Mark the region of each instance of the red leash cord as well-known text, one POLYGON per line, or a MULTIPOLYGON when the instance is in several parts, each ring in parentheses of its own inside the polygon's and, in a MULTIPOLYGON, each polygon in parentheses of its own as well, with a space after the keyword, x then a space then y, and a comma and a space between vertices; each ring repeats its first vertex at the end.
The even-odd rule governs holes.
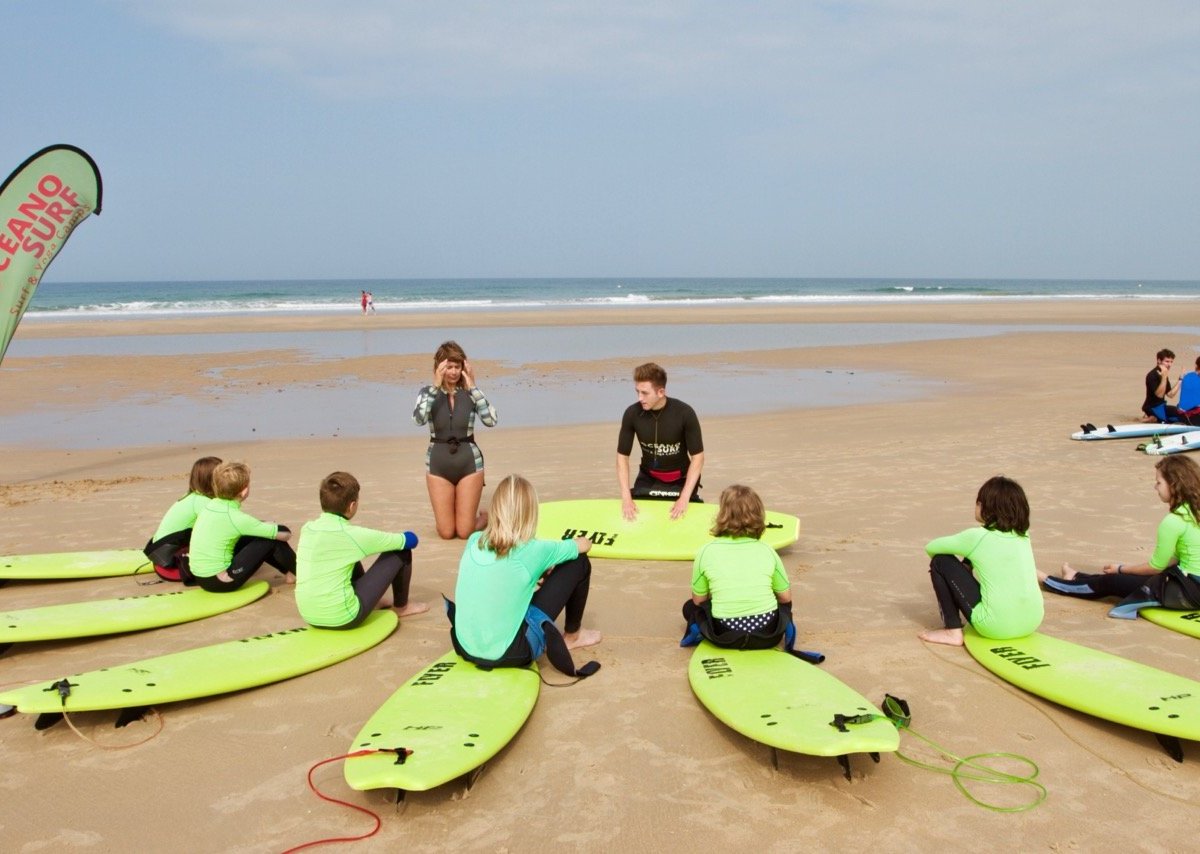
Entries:
MULTIPOLYGON (((366 749, 322 760, 311 766, 307 774, 308 787, 322 800, 356 810, 369 816, 374 819, 375 825, 369 832, 355 836, 325 838, 304 843, 286 850, 282 854, 287 854, 323 844, 358 841, 373 837, 381 828, 381 820, 378 814, 369 809, 322 793, 312 780, 314 772, 325 765, 346 759, 380 753, 397 753, 400 749, 366 749)), ((405 754, 412 754, 409 749, 405 754)))

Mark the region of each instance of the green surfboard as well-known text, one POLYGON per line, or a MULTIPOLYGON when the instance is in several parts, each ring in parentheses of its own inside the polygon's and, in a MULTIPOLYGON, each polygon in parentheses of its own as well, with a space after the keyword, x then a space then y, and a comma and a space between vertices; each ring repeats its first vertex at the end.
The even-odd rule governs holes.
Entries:
POLYGON ((1157 625, 1187 635, 1200 638, 1200 611, 1189 611, 1158 608, 1144 608, 1137 611, 1140 616, 1157 625))
POLYGON ((139 549, 92 551, 0 556, 0 580, 52 580, 97 578, 139 574, 153 571, 151 563, 139 549))
MULTIPOLYGON (((637 500, 638 516, 633 522, 623 519, 620 499, 590 499, 539 503, 538 538, 549 539, 587 538, 593 543, 590 553, 591 557, 621 559, 692 560, 701 547, 712 539, 710 530, 718 508, 715 504, 692 503, 683 518, 672 520, 669 516, 672 501, 637 500)), ((799 536, 800 520, 795 516, 767 511, 767 526, 761 539, 777 550, 796 542, 799 536)))
POLYGON ((509 743, 530 716, 539 695, 540 681, 536 663, 526 668, 498 668, 485 672, 450 651, 399 688, 372 716, 352 743, 349 751, 405 748, 412 751, 400 765, 394 752, 347 758, 344 767, 345 780, 355 790, 394 788, 404 791, 424 791, 455 779, 482 765, 509 743))
POLYGON ((348 630, 330 630, 303 626, 92 671, 68 677, 69 696, 60 701, 58 684, 61 680, 22 687, 0 693, 0 704, 12 705, 24 713, 55 713, 143 707, 216 695, 273 683, 321 669, 357 655, 383 641, 395 628, 399 620, 393 610, 373 612, 360 627, 348 630))
POLYGON ((1110 721, 1161 735, 1200 741, 1200 682, 1183 677, 1104 652, 1038 633, 1011 640, 995 640, 984 638, 969 628, 964 629, 965 647, 977 661, 1000 678, 1029 692, 1066 707, 1110 721))
POLYGON ((237 590, 226 593, 212 593, 196 588, 180 588, 169 592, 41 607, 0 613, 0 644, 86 637, 135 631, 198 620, 239 608, 266 595, 270 586, 264 581, 254 581, 237 590))
POLYGON ((839 757, 855 753, 895 752, 899 745, 899 732, 878 708, 836 677, 781 650, 728 650, 702 641, 693 653, 688 668, 689 683, 698 699, 717 719, 748 738, 772 747, 808 755, 839 757), (848 724, 843 731, 833 724, 837 714, 848 716, 876 715, 880 718, 861 724, 848 724))

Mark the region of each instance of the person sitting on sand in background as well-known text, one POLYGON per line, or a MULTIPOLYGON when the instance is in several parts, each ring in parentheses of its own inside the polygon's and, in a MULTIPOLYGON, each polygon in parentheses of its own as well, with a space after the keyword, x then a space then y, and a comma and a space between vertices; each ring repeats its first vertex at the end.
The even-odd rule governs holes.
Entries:
POLYGON ((474 371, 462 348, 455 341, 446 341, 434 353, 434 375, 432 384, 421 389, 413 413, 413 420, 418 425, 428 425, 431 436, 426 458, 427 484, 438 536, 443 539, 466 538, 486 524, 485 514, 478 513, 485 477, 483 455, 475 442, 474 429, 476 417, 488 428, 497 425, 496 411, 475 383, 474 371))
POLYGON ((1178 581, 1186 587, 1190 581, 1200 581, 1200 524, 1196 515, 1200 510, 1200 467, 1191 459, 1182 455, 1163 457, 1155 466, 1154 488, 1158 496, 1170 509, 1158 526, 1154 551, 1146 562, 1116 562, 1103 565, 1099 573, 1083 573, 1064 562, 1060 576, 1042 576, 1043 585, 1053 592, 1085 599, 1096 599, 1113 596, 1124 599, 1109 612, 1109 616, 1134 619, 1139 608, 1148 606, 1169 607, 1190 610, 1200 606, 1200 601, 1189 602, 1166 594, 1171 574, 1166 571, 1175 566, 1186 575, 1178 581))
POLYGON ((492 495, 486 530, 470 535, 461 558, 453 602, 447 601, 452 643, 458 655, 484 668, 527 666, 545 651, 555 668, 569 675, 588 676, 600 667, 593 661, 576 670, 569 650, 598 644, 602 639, 601 632, 581 628, 590 586, 591 565, 586 553, 592 545, 588 539, 547 540, 535 539, 539 503, 533 485, 517 474, 502 479, 492 495), (564 629, 561 634, 553 621, 565 611, 564 629))
POLYGON ((638 400, 623 412, 618 441, 616 466, 624 519, 633 521, 637 516, 635 497, 673 501, 669 516, 675 520, 686 513, 689 502, 700 502, 699 489, 704 456, 701 428, 694 409, 687 404, 666 394, 667 372, 656 363, 646 363, 635 368, 633 376, 638 400), (631 488, 629 469, 630 456, 635 437, 642 454, 637 476, 631 488))
POLYGON ((350 524, 359 509, 360 484, 354 476, 345 472, 335 472, 325 477, 318 488, 322 515, 302 526, 297 552, 295 598, 301 617, 310 625, 326 628, 352 628, 362 623, 377 605, 382 608, 395 607, 399 616, 410 616, 428 611, 427 603, 408 603, 412 568, 412 549, 417 548, 418 538, 413 532, 389 533, 350 524), (371 555, 379 555, 369 570, 364 570, 361 560, 371 555))
POLYGON ((1177 397, 1179 393, 1179 387, 1171 383, 1169 372, 1174 363, 1175 355, 1173 351, 1164 348, 1156 353, 1156 366, 1145 376, 1145 397, 1142 407, 1143 416, 1142 421, 1149 423, 1166 423, 1177 420, 1179 410, 1166 402, 1177 397))
POLYGON ((929 542, 924 549, 932 559, 929 570, 944 628, 923 631, 918 635, 923 641, 958 646, 963 645, 963 623, 960 613, 981 636, 996 639, 1009 639, 1032 634, 1042 622, 1044 610, 1029 534, 1030 510, 1025 493, 1017 482, 1002 476, 989 478, 977 492, 974 518, 981 525, 929 542))
POLYGON ((790 585, 783 564, 775 550, 760 539, 766 527, 766 511, 760 496, 748 486, 734 484, 722 491, 718 510, 711 531, 715 539, 704 545, 694 558, 690 598, 683 604, 683 616, 689 626, 680 646, 695 645, 702 637, 719 646, 732 648, 763 649, 777 646, 782 639, 790 651, 794 638, 790 585))
POLYGON ((1179 383, 1180 393, 1178 400, 1178 407, 1181 420, 1185 420, 1189 423, 1200 426, 1200 357, 1197 357, 1194 370, 1182 376, 1179 383))
POLYGON ((207 455, 195 461, 191 469, 187 494, 170 506, 164 515, 155 533, 147 543, 143 550, 158 575, 165 580, 195 584, 189 569, 188 551, 193 528, 201 508, 209 499, 213 498, 212 473, 222 459, 207 455))
POLYGON ((259 520, 240 509, 250 492, 250 469, 244 462, 234 461, 218 464, 212 475, 214 497, 205 503, 199 513, 193 530, 189 553, 190 569, 198 585, 209 592, 225 592, 238 589, 266 562, 284 574, 289 583, 294 583, 295 553, 287 542, 291 531, 285 526, 259 520))

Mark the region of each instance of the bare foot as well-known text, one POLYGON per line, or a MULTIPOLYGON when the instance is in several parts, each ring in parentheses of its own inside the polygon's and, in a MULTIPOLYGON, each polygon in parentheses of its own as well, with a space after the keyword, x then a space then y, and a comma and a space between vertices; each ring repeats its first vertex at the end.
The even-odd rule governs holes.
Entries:
POLYGON ((1048 573, 1040 569, 1036 569, 1036 575, 1038 580, 1040 584, 1045 584, 1046 580, 1049 576, 1048 573))
POLYGON ((963 639, 963 630, 960 628, 944 628, 924 631, 918 634, 919 639, 927 642, 955 646, 962 646, 964 642, 963 639))
POLYGON ((480 511, 475 518, 473 531, 481 531, 487 528, 488 520, 488 513, 485 511, 480 511))
POLYGON ((1071 567, 1069 563, 1063 562, 1061 569, 1061 573, 1060 577, 1065 581, 1073 581, 1078 573, 1078 571, 1071 567))
POLYGON ((406 605, 395 609, 398 616, 402 617, 411 616, 427 612, 430 607, 428 603, 420 602, 410 602, 406 605))
POLYGON ((288 572, 284 574, 285 583, 293 585, 296 583, 296 576, 294 572, 288 572))
POLYGON ((568 650, 595 645, 601 642, 602 638, 602 634, 596 630, 589 630, 581 629, 577 632, 563 634, 568 650))

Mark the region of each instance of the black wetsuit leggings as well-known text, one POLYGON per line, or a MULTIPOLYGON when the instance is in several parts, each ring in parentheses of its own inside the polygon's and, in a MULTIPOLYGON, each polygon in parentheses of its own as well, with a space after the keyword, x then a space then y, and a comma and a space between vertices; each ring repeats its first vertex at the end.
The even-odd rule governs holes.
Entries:
POLYGON ((351 576, 351 581, 359 606, 358 615, 348 623, 332 628, 345 629, 354 628, 362 623, 380 601, 385 590, 391 586, 394 607, 407 606, 412 572, 412 552, 408 549, 381 553, 369 570, 364 570, 361 563, 356 564, 351 576))
POLYGON ((1069 581, 1055 577, 1047 578, 1045 584, 1047 589, 1059 594, 1088 599, 1098 599, 1108 597, 1124 598, 1153 581, 1155 576, 1131 574, 1118 572, 1110 574, 1091 574, 1079 573, 1069 581))
MULTIPOLYGON (((296 573, 296 556, 291 546, 285 541, 269 538, 247 536, 239 539, 235 545, 232 563, 227 571, 232 580, 227 582, 220 580, 217 576, 197 577, 196 581, 201 588, 210 592, 229 592, 240 588, 265 563, 272 565, 283 574, 296 573)), ((280 531, 287 529, 280 525, 280 531)))
POLYGON ((969 564, 952 555, 936 555, 931 559, 930 568, 931 579, 944 627, 951 629, 962 629, 963 623, 960 614, 969 621, 973 610, 981 600, 981 590, 969 564))
MULTIPOLYGON (((542 610, 552 621, 565 611, 564 624, 564 633, 569 634, 580 630, 589 590, 591 565, 587 555, 583 554, 555 566, 541 585, 534 593, 530 604, 542 610)), ((523 620, 514 639, 502 657, 494 662, 493 666, 503 667, 524 666, 532 660, 532 652, 526 636, 526 625, 523 620)))

